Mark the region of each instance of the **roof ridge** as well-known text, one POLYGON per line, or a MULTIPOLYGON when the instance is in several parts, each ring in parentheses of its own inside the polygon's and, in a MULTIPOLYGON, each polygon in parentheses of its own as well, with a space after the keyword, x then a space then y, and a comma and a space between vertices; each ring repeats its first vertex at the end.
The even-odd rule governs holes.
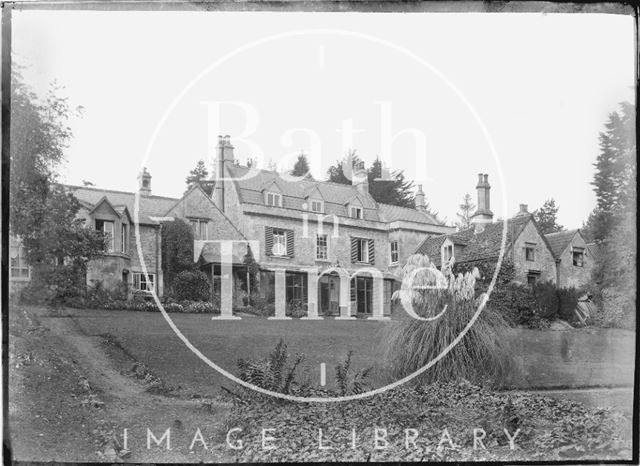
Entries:
MULTIPOLYGON (((84 189, 93 191, 113 193, 120 194, 127 194, 135 196, 136 192, 115 190, 114 189, 100 188, 94 187, 73 185, 61 183, 57 183, 58 185, 63 186, 69 188, 84 189)), ((152 195, 144 195, 140 198, 156 198, 170 200, 178 200, 181 198, 175 198, 166 196, 152 195)))

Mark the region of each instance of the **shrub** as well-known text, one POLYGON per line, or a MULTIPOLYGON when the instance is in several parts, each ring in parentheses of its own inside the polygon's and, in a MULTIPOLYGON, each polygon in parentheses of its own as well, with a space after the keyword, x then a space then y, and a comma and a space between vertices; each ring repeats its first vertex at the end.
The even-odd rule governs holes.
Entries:
POLYGON ((185 300, 202 301, 209 301, 211 297, 210 294, 210 283, 205 273, 201 271, 182 271, 177 275, 173 281, 173 297, 179 301, 185 300))
POLYGON ((184 302, 184 312, 189 313, 218 313, 221 311, 210 302, 198 301, 184 302))
POLYGON ((574 287, 557 288, 558 298, 558 318, 559 318, 568 322, 576 322, 575 309, 578 303, 578 300, 584 293, 574 287))
POLYGON ((514 326, 521 325, 531 326, 530 323, 541 319, 536 314, 537 303, 529 287, 515 283, 510 283, 505 285, 495 287, 490 296, 487 306, 502 315, 510 325, 514 326))
POLYGON ((551 321, 558 318, 559 305, 558 290, 555 285, 550 282, 545 282, 534 285, 532 290, 535 298, 538 312, 538 315, 543 319, 551 321))
POLYGON ((297 299, 289 302, 286 306, 285 312, 286 316, 297 318, 303 317, 307 317, 307 304, 301 300, 297 299))
POLYGON ((373 367, 369 367, 365 369, 356 370, 351 367, 351 362, 353 353, 350 349, 347 354, 345 360, 339 363, 335 366, 336 382, 338 392, 341 396, 345 396, 362 393, 368 390, 369 387, 366 381, 370 374, 373 367))
MULTIPOLYGON (((444 351, 462 331, 476 312, 480 301, 475 296, 476 271, 455 277, 448 271, 440 272, 426 256, 414 255, 408 259, 402 271, 403 278, 402 289, 394 294, 394 299, 401 299, 407 306, 411 304, 419 317, 432 320, 419 320, 402 313, 403 319, 387 327, 385 335, 386 364, 394 379, 402 378, 423 367, 444 351), (411 284, 409 278, 415 273, 415 278, 411 284)), ((507 325, 501 314, 491 307, 486 307, 462 339, 436 364, 417 378, 421 381, 430 383, 462 378, 481 384, 501 385, 506 383, 515 367, 512 354, 506 342, 505 333, 507 325)))
POLYGON ((245 381, 261 388, 285 394, 303 392, 308 386, 308 380, 302 380, 297 372, 298 368, 303 362, 305 358, 303 354, 296 354, 292 363, 289 364, 289 354, 284 340, 280 339, 277 345, 267 358, 260 360, 249 360, 239 359, 236 364, 240 370, 239 376, 241 380, 245 381))

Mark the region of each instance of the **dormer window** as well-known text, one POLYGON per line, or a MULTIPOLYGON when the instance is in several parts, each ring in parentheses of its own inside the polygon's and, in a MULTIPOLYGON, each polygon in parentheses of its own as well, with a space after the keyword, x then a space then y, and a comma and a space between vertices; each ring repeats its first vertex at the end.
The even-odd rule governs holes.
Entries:
POLYGON ((267 192, 265 198, 266 205, 270 206, 281 207, 282 207, 282 197, 280 193, 271 192, 267 192))
POLYGON ((323 201, 317 200, 311 200, 310 204, 312 213, 313 212, 322 213, 324 210, 323 201))
POLYGON ((526 261, 535 261, 535 248, 536 244, 534 243, 525 243, 525 257, 526 261))
POLYGON ((572 251, 572 260, 573 266, 579 267, 583 267, 584 265, 584 249, 574 247, 572 251))
POLYGON ((449 245, 448 245, 443 248, 443 252, 442 261, 446 262, 450 261, 453 257, 453 245, 451 244, 449 245))
POLYGON ((363 212, 361 207, 355 206, 351 206, 350 209, 350 217, 356 219, 362 219, 363 217, 363 212))

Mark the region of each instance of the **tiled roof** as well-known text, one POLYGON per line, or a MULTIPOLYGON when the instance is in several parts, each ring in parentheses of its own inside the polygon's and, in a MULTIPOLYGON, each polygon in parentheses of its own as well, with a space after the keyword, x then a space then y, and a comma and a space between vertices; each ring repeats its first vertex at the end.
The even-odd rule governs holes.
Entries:
MULTIPOLYGON (((109 201, 112 205, 124 208, 126 206, 133 220, 135 221, 135 213, 134 206, 136 193, 118 191, 89 187, 84 187, 69 185, 64 185, 67 190, 73 193, 78 200, 84 205, 94 205, 106 196, 109 201)), ((162 217, 179 199, 152 195, 150 196, 140 195, 140 201, 139 224, 157 224, 149 217, 162 217)))
POLYGON ((442 223, 433 216, 425 212, 415 209, 379 203, 379 212, 383 220, 387 222, 402 221, 406 221, 420 223, 429 223, 438 225, 442 223))
POLYGON ((265 170, 257 170, 257 174, 246 179, 239 179, 249 173, 249 168, 238 165, 231 165, 229 170, 239 193, 240 202, 244 203, 264 205, 263 189, 281 191, 282 195, 283 208, 304 211, 302 204, 306 202, 307 196, 317 188, 324 202, 325 213, 343 217, 350 217, 347 208, 347 204, 353 202, 361 204, 363 208, 363 215, 365 220, 380 221, 375 200, 368 194, 363 194, 354 187, 350 185, 312 180, 305 180, 294 182, 283 179, 277 172, 265 170), (277 187, 270 188, 274 183, 277 187))
MULTIPOLYGON (((470 262, 485 259, 490 259, 499 257, 504 226, 503 222, 496 222, 485 225, 483 232, 475 233, 473 227, 448 235, 440 235, 428 238, 422 243, 416 252, 427 255, 436 265, 440 266, 441 253, 440 249, 447 237, 456 244, 461 244, 465 245, 461 252, 456 252, 456 262, 470 262)), ((507 220, 507 231, 505 251, 509 249, 514 241, 520 234, 530 219, 530 215, 517 216, 507 220)))
POLYGON ((572 229, 574 230, 570 230, 553 233, 546 234, 545 237, 550 246, 553 255, 557 260, 578 231, 577 229, 572 229))
POLYGON ((265 170, 257 170, 257 175, 244 179, 239 179, 249 172, 249 168, 239 165, 231 165, 229 170, 239 193, 240 202, 244 203, 264 205, 263 189, 273 190, 282 192, 283 208, 304 211, 302 206, 309 194, 313 198, 318 197, 318 192, 324 203, 325 213, 335 215, 339 217, 349 217, 348 204, 353 203, 362 204, 364 220, 391 222, 400 220, 428 224, 442 225, 439 221, 430 215, 413 209, 377 203, 369 193, 362 193, 354 186, 345 184, 305 179, 301 181, 293 182, 283 179, 277 172, 265 170))

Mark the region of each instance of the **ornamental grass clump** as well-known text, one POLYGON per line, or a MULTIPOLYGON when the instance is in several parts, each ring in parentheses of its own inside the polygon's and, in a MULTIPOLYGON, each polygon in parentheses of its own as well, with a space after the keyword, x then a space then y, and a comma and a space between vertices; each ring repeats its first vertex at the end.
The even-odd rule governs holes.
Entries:
MULTIPOLYGON (((480 305, 487 296, 483 293, 476 297, 475 286, 478 275, 477 270, 457 275, 451 273, 451 264, 445 264, 440 271, 425 255, 412 255, 402 270, 402 288, 393 295, 394 301, 400 301, 402 306, 396 315, 399 320, 390 324, 385 333, 385 362, 390 375, 395 380, 405 377, 423 367, 446 350, 463 331, 474 317, 480 305)), ((415 379, 420 382, 429 383, 465 379, 478 385, 495 386, 508 385, 515 371, 515 364, 505 336, 508 326, 500 313, 485 306, 460 341, 447 352, 445 356, 415 379)))

